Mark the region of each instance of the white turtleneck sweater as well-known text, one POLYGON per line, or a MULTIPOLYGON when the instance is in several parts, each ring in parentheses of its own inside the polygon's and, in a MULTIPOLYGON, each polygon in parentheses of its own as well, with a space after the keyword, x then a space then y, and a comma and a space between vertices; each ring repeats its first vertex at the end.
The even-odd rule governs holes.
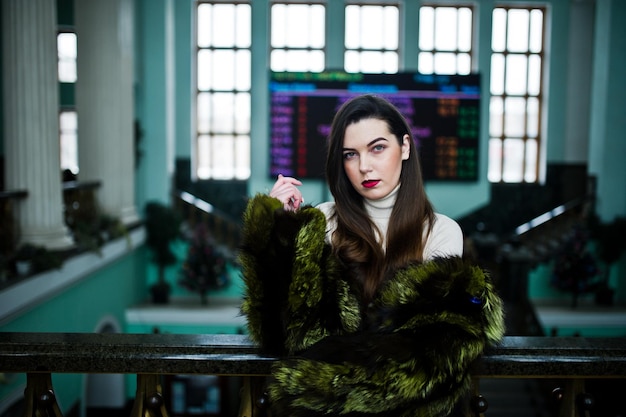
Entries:
MULTIPOLYGON (((426 242, 424 249, 423 259, 428 260, 438 256, 461 256, 463 252, 463 237, 461 228, 454 220, 442 214, 435 213, 435 221, 433 229, 426 242)), ((386 248, 386 237, 389 219, 396 199, 399 188, 399 185, 390 194, 383 198, 378 200, 373 200, 365 199, 365 208, 370 217, 382 234, 379 238, 383 247, 386 248)), ((326 216, 328 224, 328 229, 326 233, 326 240, 330 245, 332 235, 336 229, 336 220, 331 218, 334 212, 335 202, 325 202, 317 206, 326 216)))

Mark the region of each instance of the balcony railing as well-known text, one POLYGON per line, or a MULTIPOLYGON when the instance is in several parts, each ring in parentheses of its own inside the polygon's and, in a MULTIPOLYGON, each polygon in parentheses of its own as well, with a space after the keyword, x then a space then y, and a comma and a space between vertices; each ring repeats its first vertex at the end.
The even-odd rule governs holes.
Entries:
MULTIPOLYGON (((168 416, 160 376, 169 374, 243 376, 239 416, 252 417, 263 415, 262 388, 263 376, 267 375, 275 358, 260 355, 258 349, 243 335, 103 334, 51 333, 8 333, 0 333, 0 372, 28 374, 25 395, 26 410, 24 416, 62 416, 54 395, 51 375, 55 373, 101 374, 137 374, 137 388, 131 417, 150 416, 168 416)), ((478 388, 480 378, 508 378, 557 380, 561 382, 558 398, 559 417, 585 416, 593 402, 585 391, 585 381, 591 379, 622 378, 626 377, 626 340, 622 338, 580 338, 506 337, 500 346, 488 349, 474 367, 472 373, 478 388)), ((488 402, 483 401, 477 388, 473 403, 475 415, 483 415, 488 402)))

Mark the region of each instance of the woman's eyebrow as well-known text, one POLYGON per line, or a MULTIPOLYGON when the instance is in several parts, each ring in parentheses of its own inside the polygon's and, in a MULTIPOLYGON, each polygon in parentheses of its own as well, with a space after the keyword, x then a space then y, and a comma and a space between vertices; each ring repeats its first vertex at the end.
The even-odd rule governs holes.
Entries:
MULTIPOLYGON (((387 139, 383 137, 379 137, 374 139, 367 144, 367 147, 369 147, 375 144, 380 141, 384 141, 388 142, 388 139, 387 139)), ((355 148, 342 148, 342 151, 350 151, 355 150, 355 148)))

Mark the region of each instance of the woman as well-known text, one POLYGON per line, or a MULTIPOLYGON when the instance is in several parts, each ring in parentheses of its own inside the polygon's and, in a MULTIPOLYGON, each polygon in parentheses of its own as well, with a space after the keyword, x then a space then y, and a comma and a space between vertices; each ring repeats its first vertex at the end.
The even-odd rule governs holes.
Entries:
POLYGON ((268 390, 274 416, 289 416, 446 416, 452 414, 470 387, 469 367, 488 344, 498 342, 504 332, 501 302, 485 272, 462 259, 462 233, 455 221, 434 212, 424 190, 418 158, 408 124, 395 107, 380 97, 365 95, 348 100, 338 111, 331 126, 326 167, 327 180, 335 201, 314 207, 304 206, 298 180, 280 175, 269 195, 258 195, 251 200, 244 215, 243 243, 240 255, 246 289, 242 310, 247 317, 250 336, 267 352, 282 357, 273 368, 268 390))

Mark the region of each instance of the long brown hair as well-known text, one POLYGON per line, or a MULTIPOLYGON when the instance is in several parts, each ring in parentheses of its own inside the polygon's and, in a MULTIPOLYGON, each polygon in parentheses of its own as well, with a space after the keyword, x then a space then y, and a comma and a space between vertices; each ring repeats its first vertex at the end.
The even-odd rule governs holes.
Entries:
POLYGON ((340 259, 354 271, 356 280, 362 285, 364 301, 369 303, 389 272, 410 262, 423 260, 424 243, 434 221, 433 208, 425 192, 418 155, 409 126, 402 114, 388 101, 375 95, 362 95, 349 100, 342 105, 333 120, 330 131, 326 164, 326 178, 331 192, 335 200, 335 216, 337 223, 337 228, 333 238, 333 249, 340 259), (376 239, 375 225, 370 219, 366 211, 363 198, 352 186, 344 170, 343 149, 344 134, 348 126, 361 120, 371 118, 378 119, 387 123, 390 131, 401 145, 405 134, 409 134, 409 158, 403 161, 397 198, 390 217, 387 235, 387 247, 385 252, 376 239))

